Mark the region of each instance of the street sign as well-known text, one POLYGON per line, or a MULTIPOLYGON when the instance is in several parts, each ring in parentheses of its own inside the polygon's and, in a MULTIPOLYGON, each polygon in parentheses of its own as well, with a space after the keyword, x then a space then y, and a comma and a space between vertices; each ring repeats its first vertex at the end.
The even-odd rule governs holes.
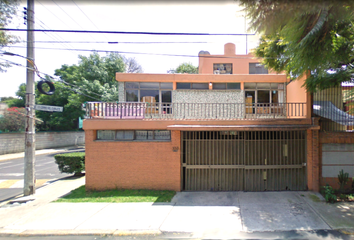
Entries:
POLYGON ((35 110, 45 111, 54 112, 61 112, 63 111, 63 107, 56 106, 42 105, 35 105, 35 110))

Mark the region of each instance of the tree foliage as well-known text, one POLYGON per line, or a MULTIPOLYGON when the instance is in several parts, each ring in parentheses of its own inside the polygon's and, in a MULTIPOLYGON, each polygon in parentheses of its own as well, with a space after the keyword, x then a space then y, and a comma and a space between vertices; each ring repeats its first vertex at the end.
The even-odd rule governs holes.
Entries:
POLYGON ((24 131, 25 127, 26 111, 24 108, 12 107, 7 109, 4 113, 4 115, 0 117, 0 131, 3 132, 13 132, 24 131))
POLYGON ((194 74, 198 74, 198 67, 192 65, 194 64, 190 63, 187 63, 185 62, 181 64, 175 69, 173 69, 168 72, 173 73, 183 73, 194 74))
MULTIPOLYGON (((4 28, 8 26, 11 22, 13 18, 16 14, 18 6, 19 6, 20 0, 0 0, 0 28, 4 28)), ((0 50, 4 47, 11 44, 18 42, 18 38, 17 37, 12 35, 5 31, 0 31, 0 50)), ((4 72, 6 67, 9 67, 9 65, 3 62, 0 62, 0 72, 4 72)))
MULTIPOLYGON (((122 72, 126 71, 126 67, 125 58, 117 53, 111 53, 103 57, 95 52, 88 56, 79 56, 79 63, 76 65, 64 65, 59 69, 55 70, 55 75, 60 78, 54 81, 56 92, 52 95, 43 95, 36 91, 36 104, 44 105, 63 106, 63 112, 52 112, 36 111, 36 116, 44 121, 39 126, 39 130, 73 130, 77 129, 79 117, 83 118, 84 114, 82 104, 88 101, 104 101, 102 102, 118 101, 118 84, 115 78, 116 72, 122 72)), ((17 92, 17 96, 21 99, 26 90, 17 92)), ((46 78, 50 80, 48 76, 46 78)))
POLYGON ((125 72, 128 73, 142 73, 143 71, 142 67, 139 65, 135 58, 129 58, 123 57, 123 60, 125 64, 125 72))
POLYGON ((354 43, 354 27, 353 25, 354 1, 336 1, 332 0, 314 1, 282 1, 270 0, 266 1, 250 0, 241 0, 241 5, 244 6, 251 21, 251 29, 263 34, 260 40, 260 44, 255 50, 256 56, 264 58, 263 62, 267 67, 279 72, 285 71, 292 78, 298 78, 310 70, 311 76, 307 79, 305 84, 308 90, 313 91, 317 89, 323 89, 337 85, 341 82, 350 80, 354 71, 353 65, 354 61, 354 56, 352 50, 354 43))

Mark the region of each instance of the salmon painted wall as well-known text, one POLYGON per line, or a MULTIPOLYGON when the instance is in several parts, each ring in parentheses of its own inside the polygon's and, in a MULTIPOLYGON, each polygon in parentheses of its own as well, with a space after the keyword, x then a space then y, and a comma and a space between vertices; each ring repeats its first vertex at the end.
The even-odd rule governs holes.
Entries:
MULTIPOLYGON (((213 74, 213 64, 216 63, 225 63, 223 64, 232 63, 232 74, 249 74, 249 63, 258 63, 262 61, 257 58, 251 53, 244 55, 236 55, 236 48, 235 44, 231 43, 224 44, 224 55, 212 55, 208 52, 202 51, 199 53, 199 74, 213 74)), ((269 74, 276 74, 275 72, 269 71, 269 74)), ((261 74, 257 76, 262 76, 261 74)))

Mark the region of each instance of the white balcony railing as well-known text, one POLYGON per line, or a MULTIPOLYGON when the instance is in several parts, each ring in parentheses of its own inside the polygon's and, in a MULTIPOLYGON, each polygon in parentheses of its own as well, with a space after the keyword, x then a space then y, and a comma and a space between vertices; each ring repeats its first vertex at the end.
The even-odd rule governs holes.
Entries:
POLYGON ((100 102, 88 102, 86 105, 86 118, 93 118, 116 119, 179 119, 184 120, 195 119, 199 119, 240 120, 267 118, 306 118, 306 103, 259 103, 255 104, 245 103, 155 103, 133 102, 112 103, 100 102))

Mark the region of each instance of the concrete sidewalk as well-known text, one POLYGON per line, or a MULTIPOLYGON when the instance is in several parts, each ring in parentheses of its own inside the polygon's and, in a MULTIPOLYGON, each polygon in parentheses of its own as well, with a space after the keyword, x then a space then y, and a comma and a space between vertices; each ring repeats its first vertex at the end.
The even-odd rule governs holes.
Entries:
POLYGON ((85 177, 62 179, 37 190, 32 201, 3 205, 0 209, 0 234, 35 235, 103 234, 107 235, 138 234, 154 234, 178 232, 190 233, 190 237, 209 238, 229 238, 243 232, 287 231, 292 230, 322 230, 339 229, 347 233, 354 233, 354 203, 346 203, 326 204, 318 193, 308 192, 178 192, 170 204, 160 203, 57 203, 53 201, 85 183, 85 177))

